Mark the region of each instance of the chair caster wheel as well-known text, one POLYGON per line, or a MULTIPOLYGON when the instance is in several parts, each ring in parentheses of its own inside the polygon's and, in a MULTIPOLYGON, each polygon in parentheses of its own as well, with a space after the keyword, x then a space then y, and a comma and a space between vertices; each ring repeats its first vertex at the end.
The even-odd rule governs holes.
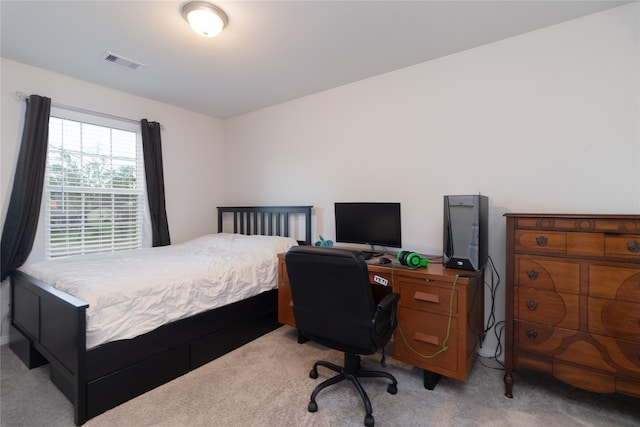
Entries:
POLYGON ((318 377, 318 371, 314 369, 312 369, 309 374, 309 377, 313 379, 317 379, 318 377))
POLYGON ((389 384, 387 388, 387 392, 390 394, 394 395, 397 394, 397 386, 394 384, 389 384))
POLYGON ((374 419, 372 415, 367 415, 366 414, 364 423, 366 427, 374 427, 374 419))
POLYGON ((311 412, 317 412, 317 403, 312 401, 308 403, 308 411, 311 412))

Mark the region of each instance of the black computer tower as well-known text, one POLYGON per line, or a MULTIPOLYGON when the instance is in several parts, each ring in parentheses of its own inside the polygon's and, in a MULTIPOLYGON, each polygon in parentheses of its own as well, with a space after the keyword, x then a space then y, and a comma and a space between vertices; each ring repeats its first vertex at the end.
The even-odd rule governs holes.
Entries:
POLYGON ((488 197, 481 195, 449 195, 444 197, 444 228, 443 251, 443 263, 445 267, 468 270, 480 270, 485 266, 488 256, 488 197))

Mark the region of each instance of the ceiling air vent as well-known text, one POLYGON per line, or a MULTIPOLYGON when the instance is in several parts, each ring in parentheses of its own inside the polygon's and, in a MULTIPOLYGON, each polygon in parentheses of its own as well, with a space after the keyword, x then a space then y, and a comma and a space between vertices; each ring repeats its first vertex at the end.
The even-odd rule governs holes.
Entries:
POLYGON ((106 52, 104 56, 104 60, 124 67, 134 71, 144 67, 144 64, 139 63, 132 60, 119 55, 115 54, 111 52, 106 52))

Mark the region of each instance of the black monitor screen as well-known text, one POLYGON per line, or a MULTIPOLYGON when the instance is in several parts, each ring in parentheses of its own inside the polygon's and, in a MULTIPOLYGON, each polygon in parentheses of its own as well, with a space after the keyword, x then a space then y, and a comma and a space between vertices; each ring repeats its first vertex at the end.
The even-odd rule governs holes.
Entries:
POLYGON ((335 202, 336 241, 344 243, 355 243, 401 248, 401 226, 400 203, 347 203, 335 202))

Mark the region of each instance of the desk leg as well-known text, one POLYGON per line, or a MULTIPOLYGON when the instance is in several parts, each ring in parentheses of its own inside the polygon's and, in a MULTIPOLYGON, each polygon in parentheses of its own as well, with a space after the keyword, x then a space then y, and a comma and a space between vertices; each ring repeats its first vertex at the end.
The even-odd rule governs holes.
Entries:
POLYGON ((434 373, 430 371, 426 370, 423 370, 423 375, 424 387, 429 390, 434 390, 436 386, 436 385, 441 377, 441 374, 434 373))
POLYGON ((298 336, 297 340, 299 344, 302 344, 308 341, 309 339, 305 336, 302 333, 298 328, 297 332, 298 336))

